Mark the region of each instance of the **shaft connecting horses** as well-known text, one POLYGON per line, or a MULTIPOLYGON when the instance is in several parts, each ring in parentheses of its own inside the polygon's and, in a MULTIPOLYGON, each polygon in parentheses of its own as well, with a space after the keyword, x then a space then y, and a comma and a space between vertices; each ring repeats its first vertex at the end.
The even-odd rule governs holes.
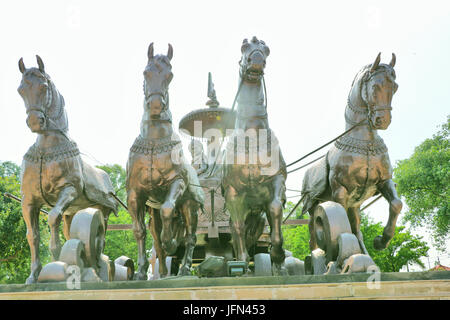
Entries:
POLYGON ((196 243, 197 211, 203 205, 204 199, 203 191, 199 185, 197 174, 184 158, 181 141, 177 134, 173 131, 171 114, 169 108, 169 101, 168 88, 173 76, 170 62, 173 55, 173 50, 170 44, 167 55, 153 55, 153 42, 148 49, 148 63, 144 71, 144 112, 141 123, 140 134, 136 139, 130 151, 127 166, 127 180, 126 185, 128 197, 128 209, 133 221, 133 229, 138 245, 138 269, 136 279, 141 280, 146 280, 149 263, 146 256, 145 241, 146 237, 145 214, 148 208, 151 218, 151 231, 157 256, 160 262, 159 272, 161 276, 167 276, 166 256, 175 254, 179 246, 184 242, 185 252, 178 275, 189 275, 192 262, 192 255, 196 243))

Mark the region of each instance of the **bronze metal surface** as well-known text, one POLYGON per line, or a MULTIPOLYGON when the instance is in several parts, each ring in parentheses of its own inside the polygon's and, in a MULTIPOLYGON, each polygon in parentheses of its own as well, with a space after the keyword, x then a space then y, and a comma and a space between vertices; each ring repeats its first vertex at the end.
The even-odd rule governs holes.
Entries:
POLYGON ((267 57, 270 52, 268 47, 264 42, 254 37, 251 41, 244 40, 241 48, 242 56, 240 62, 240 82, 237 100, 237 112, 235 130, 226 147, 226 162, 223 167, 222 188, 227 209, 230 213, 230 224, 235 255, 237 260, 249 262, 250 258, 247 250, 256 243, 264 229, 265 221, 264 215, 265 213, 270 224, 271 246, 271 260, 273 264, 273 275, 286 274, 286 271, 282 265, 285 258, 281 228, 283 207, 286 200, 285 191, 286 167, 277 141, 268 123, 263 75, 267 57), (256 149, 250 148, 250 142, 241 144, 237 143, 243 132, 250 130, 265 130, 268 136, 268 145, 274 146, 278 159, 278 164, 271 174, 262 174, 265 167, 271 167, 272 161, 263 165, 259 153, 260 142, 259 137, 256 149), (249 162, 249 153, 257 156, 257 160, 254 164, 249 162), (238 157, 242 157, 246 160, 242 163, 227 160, 238 157))
POLYGON ((392 170, 387 149, 377 130, 386 130, 391 122, 391 102, 398 86, 395 81, 395 54, 389 64, 380 64, 380 53, 373 63, 365 66, 357 74, 352 84, 345 111, 346 130, 361 122, 363 123, 335 142, 325 157, 307 170, 303 182, 302 193, 304 197, 303 211, 308 211, 311 216, 309 225, 311 238, 310 247, 313 252, 318 246, 317 232, 314 217, 315 209, 319 203, 330 200, 341 204, 347 213, 352 232, 357 238, 363 254, 368 254, 363 242, 363 236, 360 230, 360 206, 366 200, 379 193, 389 202, 389 219, 382 234, 374 239, 374 247, 379 250, 386 248, 393 236, 397 219, 402 207, 402 203, 397 194, 392 178, 392 170))
POLYGON ((80 158, 78 147, 68 136, 68 123, 63 96, 59 93, 50 77, 45 71, 42 59, 37 55, 38 68, 26 68, 21 58, 19 62, 19 69, 22 74, 22 78, 18 91, 24 101, 27 115, 27 124, 31 131, 37 134, 36 142, 32 145, 24 157, 22 165, 21 190, 22 198, 22 212, 27 228, 27 238, 31 252, 31 272, 26 282, 31 283, 36 282, 42 267, 39 256, 39 223, 38 216, 42 206, 45 205, 51 208, 48 217, 51 232, 50 249, 54 260, 58 260, 61 248, 59 233, 59 225, 64 218, 64 235, 68 240, 72 218, 77 211, 90 207, 95 207, 101 210, 103 224, 106 231, 108 217, 111 212, 117 213, 117 203, 109 193, 114 191, 109 176, 103 171, 91 166, 80 158))
MULTIPOLYGON (((180 139, 173 130, 169 102, 168 88, 173 76, 171 62, 173 51, 171 44, 166 55, 153 55, 153 42, 148 49, 148 63, 144 71, 144 112, 141 123, 140 134, 131 148, 127 164, 127 179, 126 184, 128 209, 133 221, 133 230, 138 246, 138 268, 136 276, 136 280, 146 280, 149 263, 146 254, 145 242, 146 236, 145 214, 148 209, 151 216, 151 231, 157 256, 160 261, 166 261, 166 256, 173 255, 181 243, 186 248, 179 271, 179 275, 189 275, 192 262, 192 255, 196 242, 197 212, 204 201, 203 191, 199 185, 197 174, 184 158, 180 139), (151 204, 147 208, 146 203, 151 204)), ((161 276, 166 276, 168 272, 165 263, 160 263, 159 272, 161 276)))

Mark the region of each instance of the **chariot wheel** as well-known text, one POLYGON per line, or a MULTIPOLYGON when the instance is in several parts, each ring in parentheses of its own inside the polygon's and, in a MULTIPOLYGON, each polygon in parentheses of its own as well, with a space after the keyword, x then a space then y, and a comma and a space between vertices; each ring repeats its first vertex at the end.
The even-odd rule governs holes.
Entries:
POLYGON ((336 261, 339 251, 338 238, 341 233, 352 233, 351 228, 346 211, 343 206, 338 203, 330 201, 328 201, 318 205, 314 212, 314 230, 318 247, 325 251, 326 258, 326 262, 336 261))
POLYGON ((285 266, 289 275, 305 275, 305 267, 304 262, 300 260, 297 258, 291 256, 286 258, 285 259, 285 266))
POLYGON ((254 256, 254 275, 257 276, 272 276, 272 264, 270 254, 266 253, 259 253, 254 256))
POLYGON ((103 213, 98 209, 92 208, 89 208, 78 211, 75 215, 72 221, 70 229, 70 239, 78 239, 82 241, 84 245, 86 257, 87 267, 92 267, 96 268, 97 264, 100 260, 100 256, 103 250, 105 234, 105 231, 103 221, 103 213))
POLYGON ((121 256, 114 261, 115 266, 115 270, 114 281, 125 281, 132 280, 134 275, 134 264, 133 260, 125 256, 121 256))
POLYGON ((361 250, 358 239, 356 237, 353 233, 343 233, 339 235, 338 240, 338 254, 336 262, 339 267, 343 266, 346 259, 355 254, 360 254, 361 250))
POLYGON ((115 266, 114 262, 111 261, 107 255, 101 254, 98 263, 98 275, 101 279, 102 281, 107 282, 113 281, 115 277, 115 266))
POLYGON ((65 262, 69 265, 76 265, 81 269, 85 267, 86 261, 86 257, 84 245, 82 241, 78 239, 70 239, 65 242, 63 246, 59 257, 59 261, 65 262))

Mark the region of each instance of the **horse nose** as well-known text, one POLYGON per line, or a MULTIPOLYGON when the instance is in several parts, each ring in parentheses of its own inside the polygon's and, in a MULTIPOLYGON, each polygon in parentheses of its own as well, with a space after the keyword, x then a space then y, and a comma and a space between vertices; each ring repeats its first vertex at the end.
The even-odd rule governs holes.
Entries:
POLYGON ((45 119, 43 115, 39 113, 35 112, 32 112, 28 114, 28 116, 26 122, 29 128, 33 130, 40 128, 44 125, 45 119))
POLYGON ((150 98, 149 105, 150 109, 152 114, 159 114, 161 111, 164 105, 164 102, 161 96, 159 95, 154 95, 150 98))
POLYGON ((261 53, 259 52, 257 52, 252 56, 251 61, 251 68, 255 70, 261 71, 264 69, 265 63, 265 59, 261 53))

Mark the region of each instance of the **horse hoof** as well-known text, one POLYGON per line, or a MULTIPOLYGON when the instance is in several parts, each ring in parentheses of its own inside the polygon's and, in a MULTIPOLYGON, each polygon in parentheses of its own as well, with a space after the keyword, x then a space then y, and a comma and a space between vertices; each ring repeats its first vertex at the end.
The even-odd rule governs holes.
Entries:
POLYGON ((191 275, 191 272, 189 267, 181 267, 178 273, 178 276, 187 276, 191 275))
POLYGON ((383 237, 379 235, 375 237, 373 243, 375 249, 378 250, 382 250, 387 248, 387 243, 383 241, 383 237))
POLYGON ((134 276, 134 280, 147 280, 147 276, 144 274, 139 272, 135 272, 134 276))
POLYGON ((33 276, 29 276, 26 280, 25 284, 33 284, 37 282, 37 278, 33 276))
POLYGON ((286 268, 283 266, 279 264, 274 263, 272 267, 272 271, 274 276, 288 276, 288 272, 286 268))

